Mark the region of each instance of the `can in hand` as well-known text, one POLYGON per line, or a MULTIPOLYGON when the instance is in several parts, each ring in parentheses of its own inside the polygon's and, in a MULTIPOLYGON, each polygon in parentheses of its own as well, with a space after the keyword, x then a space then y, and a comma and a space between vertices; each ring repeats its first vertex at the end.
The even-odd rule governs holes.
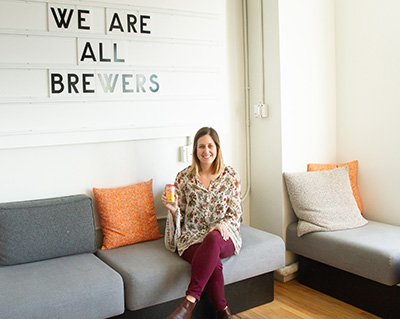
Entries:
POLYGON ((166 202, 170 204, 176 202, 176 193, 175 186, 172 184, 168 184, 165 186, 165 190, 166 202))

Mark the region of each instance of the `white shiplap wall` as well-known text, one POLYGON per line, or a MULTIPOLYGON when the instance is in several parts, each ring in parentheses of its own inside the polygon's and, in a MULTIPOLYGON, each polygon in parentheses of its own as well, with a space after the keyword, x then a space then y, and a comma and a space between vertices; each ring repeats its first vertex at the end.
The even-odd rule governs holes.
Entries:
MULTIPOLYGON (((209 125, 220 123, 226 111, 226 105, 223 101, 224 43, 223 38, 224 24, 223 9, 224 1, 197 1, 193 0, 147 1, 31 1, 7 0, 0 2, 0 149, 23 147, 143 139, 192 135, 194 129, 205 123, 209 125), (58 28, 51 8, 57 12, 57 20, 61 19, 58 10, 67 10, 65 18, 73 11, 68 28, 58 28), (51 93, 51 74, 62 74, 64 89, 61 93, 51 93), (115 89, 112 93, 103 89, 100 79, 110 78, 112 82, 118 74, 115 89), (136 32, 127 32, 126 19, 129 14, 137 17, 136 32), (69 73, 80 82, 68 93, 66 79, 69 73), (89 74, 87 89, 92 92, 83 93, 83 74, 89 74), (137 77, 145 82, 142 86, 146 93, 136 87, 137 77), (140 33, 140 16, 145 16, 143 28, 144 33, 140 33), (111 62, 100 62, 100 54, 111 62), (115 14, 120 19, 121 25, 116 25, 115 14), (81 11, 81 22, 77 15, 81 11), (93 52, 87 49, 88 43, 93 52), (98 44, 103 46, 101 53, 98 44), (125 75, 125 84, 121 81, 125 75), (78 27, 80 22, 84 29, 78 27), (109 31, 111 24, 114 30, 109 31), (118 48, 113 52, 114 45, 118 48)), ((61 91, 61 86, 57 83, 53 86, 61 91)))

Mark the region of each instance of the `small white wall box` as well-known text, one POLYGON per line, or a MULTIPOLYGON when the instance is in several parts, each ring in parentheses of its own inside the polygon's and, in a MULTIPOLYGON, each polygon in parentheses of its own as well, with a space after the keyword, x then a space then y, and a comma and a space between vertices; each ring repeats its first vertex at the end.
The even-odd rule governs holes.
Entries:
POLYGON ((181 146, 179 151, 180 153, 180 161, 183 162, 191 162, 192 156, 192 146, 181 146))
POLYGON ((254 117, 257 118, 264 118, 268 117, 269 114, 268 110, 268 106, 267 104, 259 103, 254 105, 254 117))

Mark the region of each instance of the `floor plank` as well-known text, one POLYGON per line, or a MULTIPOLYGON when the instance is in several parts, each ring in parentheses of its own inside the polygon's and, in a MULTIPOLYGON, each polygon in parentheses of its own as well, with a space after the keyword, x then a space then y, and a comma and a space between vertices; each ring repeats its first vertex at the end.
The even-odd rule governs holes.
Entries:
POLYGON ((233 316, 236 319, 291 319, 338 318, 342 319, 373 318, 380 318, 376 316, 331 297, 300 284, 297 280, 293 280, 285 283, 275 281, 275 297, 274 301, 233 316))

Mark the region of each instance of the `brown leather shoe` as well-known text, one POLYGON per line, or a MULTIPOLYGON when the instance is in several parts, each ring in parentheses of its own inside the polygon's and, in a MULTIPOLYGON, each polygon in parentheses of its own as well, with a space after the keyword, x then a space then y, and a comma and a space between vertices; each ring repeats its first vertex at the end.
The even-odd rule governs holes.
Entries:
POLYGON ((190 319, 191 315, 192 312, 196 304, 189 301, 188 299, 184 298, 184 299, 179 306, 175 309, 173 313, 168 316, 167 319, 190 319))
POLYGON ((225 309, 217 312, 217 318, 220 319, 233 319, 233 317, 230 310, 228 306, 225 309))

